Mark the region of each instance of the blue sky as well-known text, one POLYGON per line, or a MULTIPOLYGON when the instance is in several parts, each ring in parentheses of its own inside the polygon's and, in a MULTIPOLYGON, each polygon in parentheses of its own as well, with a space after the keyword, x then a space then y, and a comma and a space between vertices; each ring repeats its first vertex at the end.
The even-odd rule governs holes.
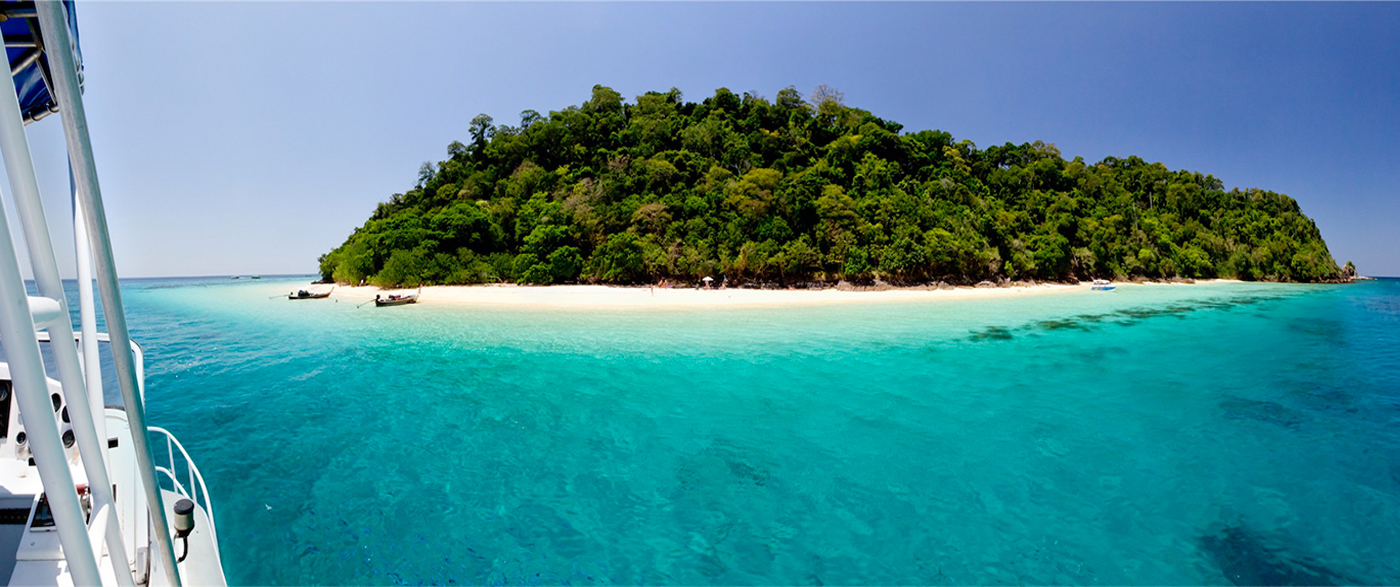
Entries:
MULTIPOLYGON (((1400 3, 1331 4, 1219 3, 682 3, 678 4, 336 3, 87 3, 77 9, 86 66, 86 101, 120 270, 124 276, 313 273, 317 256, 336 246, 387 196, 411 188, 420 162, 443 159, 448 142, 465 138, 468 121, 480 112, 512 125, 522 110, 552 111, 585 101, 593 84, 609 85, 627 96, 678 87, 689 101, 703 99, 719 87, 769 96, 791 84, 806 94, 819 83, 842 89, 848 103, 903 124, 906 130, 937 128, 982 146, 1043 140, 1089 161, 1127 154, 1217 176, 1228 186, 1257 187, 1289 194, 1316 220, 1339 263, 1351 260, 1366 274, 1400 275, 1400 3)), ((60 124, 55 117, 29 127, 53 226, 62 228, 69 213, 60 124)))

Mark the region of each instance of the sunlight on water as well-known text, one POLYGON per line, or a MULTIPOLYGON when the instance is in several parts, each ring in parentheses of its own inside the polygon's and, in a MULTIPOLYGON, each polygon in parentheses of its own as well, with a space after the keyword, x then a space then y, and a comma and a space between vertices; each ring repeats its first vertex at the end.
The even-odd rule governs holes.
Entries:
POLYGON ((1011 299, 725 310, 582 311, 413 306, 377 309, 330 301, 267 299, 295 282, 208 280, 133 281, 123 284, 135 335, 147 349, 148 400, 152 421, 177 433, 203 468, 214 496, 228 577, 240 584, 649 583, 685 584, 966 583, 1179 584, 1396 583, 1400 572, 1400 281, 1344 286, 1229 284, 1055 293, 1011 299))

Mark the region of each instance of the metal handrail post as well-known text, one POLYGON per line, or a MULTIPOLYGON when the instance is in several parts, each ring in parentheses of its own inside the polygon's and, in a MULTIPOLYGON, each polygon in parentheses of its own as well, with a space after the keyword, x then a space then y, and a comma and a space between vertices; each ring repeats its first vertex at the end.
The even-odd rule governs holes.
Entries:
POLYGON ((122 304, 116 269, 83 105, 81 98, 73 47, 67 26, 66 9, 61 1, 39 1, 36 7, 54 87, 54 97, 59 105, 71 164, 92 247, 96 275, 101 295, 108 332, 113 349, 114 364, 130 425, 138 471, 152 520, 157 545, 156 552, 170 585, 181 585, 169 524, 157 481, 147 429, 144 400, 141 396, 133 355, 128 352, 131 342, 122 304))
MULTIPOLYGON (((68 414, 96 506, 114 503, 112 487, 106 466, 106 438, 98 436, 75 344, 71 343, 74 337, 66 300, 47 224, 12 76, 6 70, 0 76, 0 131, 0 150, 26 240, 37 290, 40 295, 57 301, 61 317, 46 327, 50 331, 51 346, 60 381, 69 406, 68 414)), ((107 532, 115 574, 122 585, 134 585, 129 563, 125 558, 126 549, 120 531, 107 532)))
POLYGON ((4 342, 16 399, 22 414, 33 415, 25 422, 28 441, 48 499, 74 584, 81 585, 100 585, 96 556, 88 541, 83 513, 52 411, 43 363, 28 300, 4 207, 0 204, 0 339, 4 342))
POLYGON ((69 173, 75 245, 77 287, 79 302, 79 320, 81 335, 81 348, 90 406, 95 426, 100 438, 107 438, 105 415, 105 399, 103 387, 94 300, 91 249, 81 208, 78 201, 77 186, 73 179, 70 163, 69 173))

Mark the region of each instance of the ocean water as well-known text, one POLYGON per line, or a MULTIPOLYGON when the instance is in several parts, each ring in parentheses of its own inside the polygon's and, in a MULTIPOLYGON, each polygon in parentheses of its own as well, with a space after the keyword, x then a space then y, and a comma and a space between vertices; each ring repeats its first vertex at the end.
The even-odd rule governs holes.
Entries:
POLYGON ((149 418, 176 433, 202 468, 213 494, 227 575, 235 584, 1295 584, 1400 583, 1400 281, 1381 280, 1345 286, 1254 284, 1130 287, 1109 293, 1077 291, 1004 299, 772 308, 634 311, 441 307, 358 308, 346 302, 268 299, 306 280, 130 280, 123 285, 133 335, 145 346, 149 418))

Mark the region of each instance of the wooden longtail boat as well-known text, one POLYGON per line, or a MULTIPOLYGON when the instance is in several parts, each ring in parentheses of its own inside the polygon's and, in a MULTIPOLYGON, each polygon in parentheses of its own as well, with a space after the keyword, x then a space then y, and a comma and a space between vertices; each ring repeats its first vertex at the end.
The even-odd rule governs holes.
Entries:
POLYGON ((417 302, 419 294, 409 294, 407 295, 391 295, 382 298, 378 296, 374 300, 376 307, 412 304, 417 302))
POLYGON ((292 300, 313 299, 324 299, 329 297, 331 291, 321 292, 310 292, 306 290, 299 290, 289 294, 287 298, 292 300))

